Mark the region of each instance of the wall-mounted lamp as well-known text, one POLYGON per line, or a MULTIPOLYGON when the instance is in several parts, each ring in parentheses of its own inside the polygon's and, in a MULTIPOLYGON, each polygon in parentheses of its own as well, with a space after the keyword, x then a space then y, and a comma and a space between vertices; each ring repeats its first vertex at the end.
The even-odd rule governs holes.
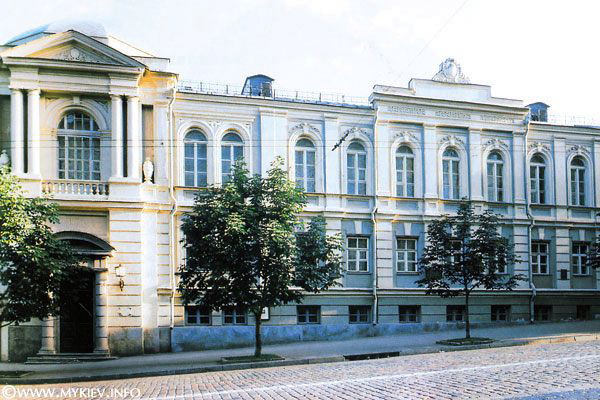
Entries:
POLYGON ((119 286, 121 290, 122 292, 125 284, 124 283, 123 277, 125 276, 125 268, 121 265, 123 264, 119 264, 115 266, 115 274, 119 279, 119 286))

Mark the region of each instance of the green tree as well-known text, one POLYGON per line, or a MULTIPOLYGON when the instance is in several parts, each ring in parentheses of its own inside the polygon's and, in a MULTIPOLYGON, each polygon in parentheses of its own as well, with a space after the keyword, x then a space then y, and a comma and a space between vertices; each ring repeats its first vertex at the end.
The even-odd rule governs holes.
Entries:
POLYGON ((180 270, 179 290, 184 304, 192 303, 215 309, 222 309, 226 307, 242 307, 255 317, 255 356, 260 358, 262 350, 261 327, 262 309, 301 301, 305 292, 315 293, 333 286, 341 275, 340 267, 341 237, 327 235, 325 231, 325 221, 321 218, 314 219, 302 230, 298 216, 306 203, 304 192, 289 180, 281 159, 276 159, 264 179, 258 175, 251 176, 242 163, 236 164, 230 180, 221 187, 215 186, 198 193, 193 210, 186 216, 182 225, 186 259, 180 270))
POLYGON ((518 261, 511 244, 499 232, 499 216, 489 211, 476 215, 470 202, 462 200, 456 216, 445 215, 431 222, 427 230, 427 244, 419 261, 420 270, 425 276, 416 283, 421 287, 427 287, 427 294, 434 294, 444 298, 464 296, 465 302, 465 322, 466 338, 470 338, 469 302, 472 291, 476 289, 497 290, 512 290, 524 276, 519 274, 508 275, 501 272, 508 271, 508 266, 518 261))
POLYGON ((69 246, 55 238, 49 225, 59 223, 57 205, 44 198, 29 198, 24 195, 16 177, 12 175, 6 166, 0 169, 0 326, 22 322, 34 317, 42 319, 57 313, 62 302, 72 300, 73 293, 67 293, 68 288, 74 288, 72 272, 80 267, 78 259, 71 251, 69 246))

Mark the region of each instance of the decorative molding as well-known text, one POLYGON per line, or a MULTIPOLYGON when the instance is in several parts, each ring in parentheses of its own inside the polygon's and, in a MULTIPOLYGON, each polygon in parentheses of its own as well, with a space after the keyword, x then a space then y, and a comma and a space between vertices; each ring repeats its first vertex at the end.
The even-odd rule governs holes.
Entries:
POLYGON ((346 130, 345 129, 343 136, 346 137, 350 135, 357 134, 361 135, 360 134, 364 135, 369 136, 369 134, 365 129, 358 127, 354 126, 350 128, 346 130))
POLYGON ((439 142, 441 144, 446 144, 446 143, 451 146, 460 146, 464 147, 464 141, 460 138, 455 135, 447 135, 443 137, 442 137, 439 142))
POLYGON ((392 143, 400 138, 400 142, 404 143, 408 143, 412 142, 414 143, 418 143, 419 141, 417 138, 411 131, 407 130, 403 130, 399 131, 394 131, 392 143))
POLYGON ((306 122, 302 122, 292 126, 289 130, 289 134, 299 133, 301 134, 302 133, 306 134, 311 133, 315 135, 320 135, 320 131, 314 126, 313 125, 306 122))
POLYGON ((490 149, 490 150, 495 149, 500 149, 508 151, 509 147, 505 142, 500 140, 496 138, 490 138, 490 139, 486 141, 483 145, 483 149, 485 150, 490 149))
POLYGON ((578 155, 584 155, 589 156, 590 154, 590 150, 584 146, 579 144, 574 144, 576 145, 572 145, 569 149, 569 155, 573 154, 578 155))
POLYGON ((439 65, 439 71, 433 76, 432 80, 440 82, 459 83, 470 83, 469 78, 465 76, 460 65, 452 58, 448 58, 443 62, 439 65))
POLYGON ((50 55, 47 57, 67 61, 71 61, 91 63, 114 64, 119 64, 115 60, 97 53, 89 52, 77 47, 70 47, 54 55, 50 55))
POLYGON ((214 130, 216 129, 221 125, 222 121, 218 120, 211 120, 207 121, 207 124, 214 130))
POLYGON ((539 152, 545 152, 549 153, 550 151, 550 146, 547 144, 537 141, 535 141, 528 146, 529 151, 532 152, 532 151, 539 152))

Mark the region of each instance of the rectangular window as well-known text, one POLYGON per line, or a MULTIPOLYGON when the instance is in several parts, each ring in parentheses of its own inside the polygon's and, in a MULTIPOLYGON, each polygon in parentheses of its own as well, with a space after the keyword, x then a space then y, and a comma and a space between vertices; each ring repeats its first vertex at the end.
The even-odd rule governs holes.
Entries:
POLYGON ((416 249, 417 245, 417 240, 410 238, 397 238, 396 260, 397 266, 397 272, 417 272, 417 253, 416 249))
POLYGON ((399 320, 400 323, 415 323, 420 321, 420 307, 415 305, 410 305, 406 306, 398 306, 399 320))
POLYGON ((211 325, 211 311, 208 307, 200 306, 185 306, 186 324, 189 325, 211 325))
POLYGON ((464 321, 465 317, 465 306, 459 305, 454 305, 450 306, 446 306, 446 320, 449 322, 455 322, 464 321))
POLYGON ((223 324, 230 325, 247 325, 247 319, 246 312, 243 308, 239 307, 227 307, 223 309, 223 324))
POLYGON ((492 305, 491 308, 491 321, 499 322, 502 321, 507 322, 505 321, 510 321, 510 306, 508 305, 492 305))
POLYGON ((590 320, 592 319, 591 310, 591 306, 589 305, 577 305, 576 312, 576 318, 579 320, 590 320))
POLYGON ((354 324, 367 323, 371 323, 371 306, 349 306, 349 323, 354 324))
POLYGON ((58 163, 58 171, 59 179, 82 180, 100 180, 100 139, 91 137, 81 136, 62 135, 58 137, 59 150, 58 163))
POLYGON ((369 270, 368 255, 369 251, 368 247, 369 243, 369 239, 365 237, 347 237, 347 267, 348 271, 357 272, 368 272, 369 270))
POLYGON ((544 242, 532 242, 531 247, 531 266, 533 274, 549 274, 548 263, 549 256, 548 251, 548 243, 544 242))
POLYGON ((590 271, 587 262, 588 244, 585 242, 572 242, 571 255, 572 273, 575 275, 589 275, 590 271))
POLYGON ((538 305, 534 306, 534 320, 537 321, 550 321, 552 317, 552 306, 548 305, 538 305))
POLYGON ((319 324, 321 315, 321 306, 309 306, 303 305, 305 306, 297 306, 297 318, 298 324, 319 324))

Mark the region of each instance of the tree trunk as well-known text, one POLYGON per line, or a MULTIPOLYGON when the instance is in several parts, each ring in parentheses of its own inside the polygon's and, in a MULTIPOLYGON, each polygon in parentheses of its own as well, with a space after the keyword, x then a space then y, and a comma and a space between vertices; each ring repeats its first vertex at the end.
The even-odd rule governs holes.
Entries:
POLYGON ((469 293, 468 290, 465 294, 465 321, 466 337, 468 340, 471 336, 470 318, 469 313, 469 293))
POLYGON ((259 314, 255 314, 255 357, 260 357, 262 353, 262 347, 261 326, 262 322, 261 317, 261 313, 257 313, 259 314))

